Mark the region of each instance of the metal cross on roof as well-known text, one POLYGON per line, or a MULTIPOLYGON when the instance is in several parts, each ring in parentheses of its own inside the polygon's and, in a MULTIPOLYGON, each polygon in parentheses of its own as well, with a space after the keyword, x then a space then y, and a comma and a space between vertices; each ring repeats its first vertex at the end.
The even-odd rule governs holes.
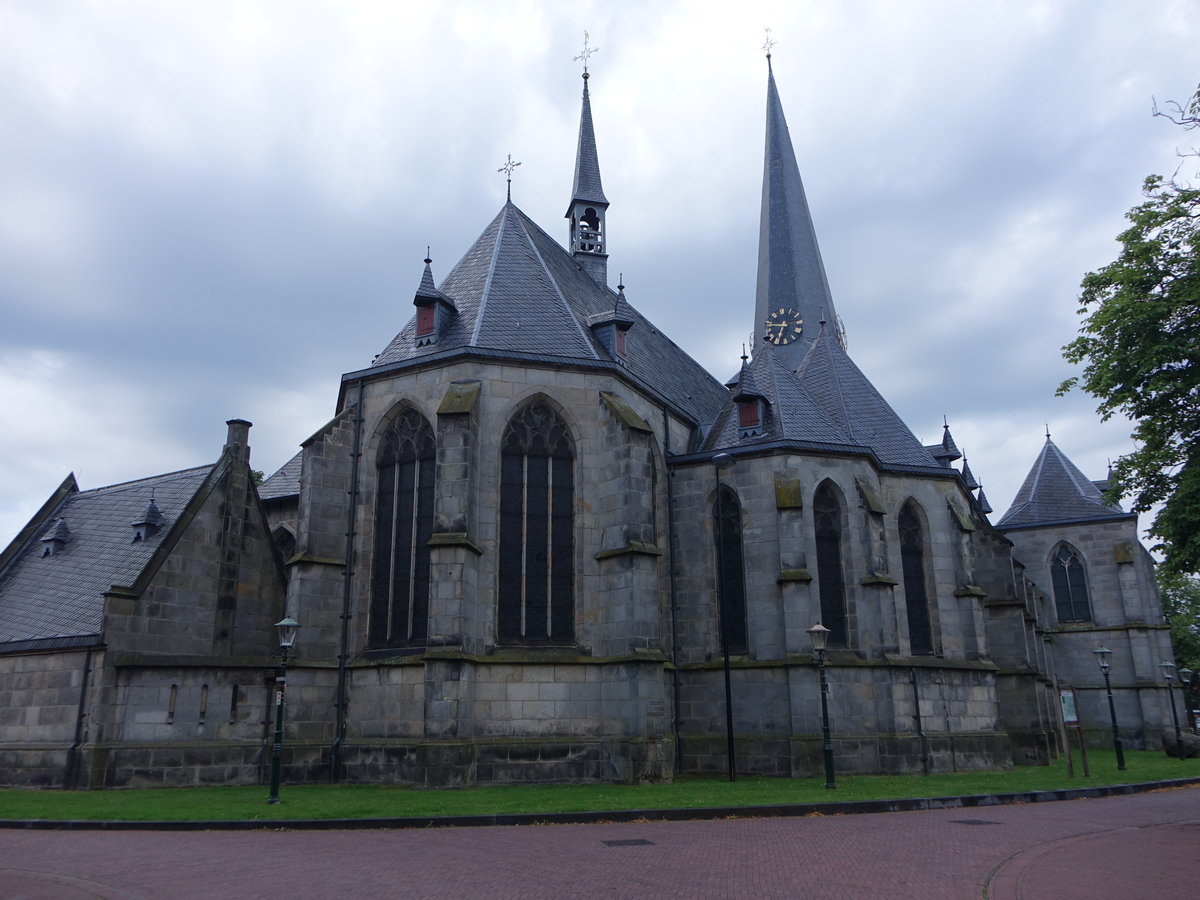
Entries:
POLYGON ((764 26, 765 40, 762 48, 765 52, 767 58, 771 59, 771 48, 777 43, 769 37, 772 30, 769 26, 764 26))
POLYGON ((506 173, 507 186, 507 199, 511 202, 511 189, 512 173, 515 168, 522 164, 521 162, 514 162, 510 153, 508 154, 505 164, 496 171, 506 173))
POLYGON ((573 58, 573 61, 583 61, 583 72, 584 78, 588 78, 588 63, 590 56, 599 51, 599 48, 595 48, 589 47, 589 34, 585 29, 584 38, 584 45, 581 54, 573 58))

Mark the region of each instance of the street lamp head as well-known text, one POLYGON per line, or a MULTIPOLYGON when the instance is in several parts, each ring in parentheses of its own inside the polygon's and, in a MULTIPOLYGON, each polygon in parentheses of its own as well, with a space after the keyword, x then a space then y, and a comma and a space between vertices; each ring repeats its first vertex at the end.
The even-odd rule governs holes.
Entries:
POLYGON ((1107 672, 1110 667, 1109 659, 1112 655, 1112 651, 1100 645, 1093 652, 1102 671, 1107 672))
POLYGON ((814 651, 819 652, 823 652, 827 646, 830 631, 818 622, 807 630, 814 651))
POLYGON ((1173 671, 1175 668, 1173 661, 1163 661, 1160 665, 1164 678, 1169 684, 1173 679, 1173 671))
POLYGON ((1178 672, 1181 682, 1186 685, 1190 685, 1194 672, 1186 667, 1178 670, 1178 672))
POLYGON ((279 646, 284 649, 288 649, 292 648, 295 642, 300 623, 293 618, 289 616, 274 624, 278 630, 279 640, 279 646))
POLYGON ((712 464, 719 470, 724 471, 733 467, 736 461, 733 456, 727 453, 722 452, 715 454, 712 458, 712 464))

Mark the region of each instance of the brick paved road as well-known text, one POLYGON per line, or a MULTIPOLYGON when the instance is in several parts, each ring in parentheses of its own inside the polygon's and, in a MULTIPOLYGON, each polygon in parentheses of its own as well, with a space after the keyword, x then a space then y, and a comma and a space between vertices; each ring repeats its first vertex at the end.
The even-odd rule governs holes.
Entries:
POLYGON ((1200 896, 1200 786, 1125 797, 1000 807, 871 815, 669 823, 432 829, 423 831, 242 832, 64 832, 0 830, 0 898, 6 900, 109 898, 124 900, 210 900, 214 898, 464 898, 665 897, 708 898, 980 898, 1119 898, 1200 896))

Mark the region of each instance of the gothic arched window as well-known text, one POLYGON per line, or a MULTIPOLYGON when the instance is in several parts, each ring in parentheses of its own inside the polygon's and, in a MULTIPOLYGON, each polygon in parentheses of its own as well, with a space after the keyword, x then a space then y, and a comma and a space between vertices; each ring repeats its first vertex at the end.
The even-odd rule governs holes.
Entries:
POLYGON ((830 630, 829 645, 844 647, 848 645, 845 583, 843 570, 842 535, 842 505, 836 490, 830 482, 826 481, 819 486, 815 494, 813 503, 821 616, 821 623, 830 630))
POLYGON ((429 542, 432 536, 436 453, 432 429, 416 410, 408 409, 396 418, 384 436, 377 458, 377 486, 372 587, 368 640, 370 647, 423 646, 427 638, 430 562, 429 542))
POLYGON ((719 609, 720 623, 729 652, 744 653, 748 650, 747 634, 743 550, 740 503, 735 492, 727 486, 722 486, 713 504, 714 532, 717 545, 719 609))
POLYGON ((924 530, 914 502, 910 500, 902 507, 898 517, 904 593, 906 602, 911 654, 916 655, 930 655, 935 653, 931 625, 926 574, 926 556, 924 530))
POLYGON ((501 459, 498 638, 503 643, 570 643, 574 637, 574 528, 573 445, 564 423, 546 404, 536 401, 518 412, 510 422, 502 438, 501 459))
POLYGON ((1058 618, 1059 622, 1092 622, 1084 566, 1082 560, 1076 550, 1066 543, 1060 543, 1055 549, 1050 558, 1052 582, 1058 618))

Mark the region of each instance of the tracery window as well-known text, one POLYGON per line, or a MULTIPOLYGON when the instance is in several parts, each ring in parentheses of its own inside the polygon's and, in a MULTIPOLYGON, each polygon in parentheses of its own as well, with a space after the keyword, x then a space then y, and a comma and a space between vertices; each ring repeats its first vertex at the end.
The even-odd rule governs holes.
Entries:
POLYGON ((836 490, 827 480, 818 487, 813 501, 818 576, 821 613, 821 623, 830 630, 829 645, 843 647, 848 645, 846 600, 842 547, 843 531, 842 505, 836 490))
POLYGON ((736 493, 730 487, 722 485, 713 505, 714 535, 717 546, 718 589, 720 624, 730 653, 744 653, 748 651, 743 547, 740 503, 736 493))
POLYGON ((1052 582, 1059 622, 1092 622, 1084 565, 1077 551, 1066 543, 1060 543, 1052 553, 1050 562, 1052 582))
POLYGON ((574 640, 574 489, 574 448, 565 424, 546 403, 534 402, 515 414, 502 437, 501 468, 498 640, 509 643, 568 644, 574 640))
POLYGON ((927 584, 925 538, 921 520, 913 501, 908 501, 901 509, 898 519, 904 592, 906 602, 910 644, 910 650, 913 655, 930 655, 935 653, 931 625, 927 584))
POLYGON ((430 566, 429 542, 432 537, 436 454, 433 432, 426 420, 414 409, 408 409, 396 418, 384 436, 377 458, 377 485, 371 603, 367 643, 372 647, 424 646, 427 637, 430 566))

